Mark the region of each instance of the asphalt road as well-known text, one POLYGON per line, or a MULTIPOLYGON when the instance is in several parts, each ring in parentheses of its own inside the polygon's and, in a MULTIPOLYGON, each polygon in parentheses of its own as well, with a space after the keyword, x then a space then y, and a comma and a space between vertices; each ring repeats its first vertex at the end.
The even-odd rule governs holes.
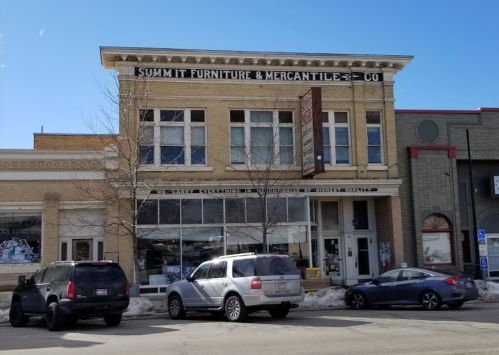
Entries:
POLYGON ((438 355, 449 354, 499 354, 499 304, 471 303, 456 311, 445 307, 438 311, 426 311, 420 308, 394 308, 386 310, 375 309, 362 311, 350 310, 298 311, 291 312, 286 319, 273 319, 265 312, 252 314, 246 323, 231 323, 225 320, 216 320, 207 315, 194 315, 183 321, 173 321, 167 317, 127 320, 115 328, 106 327, 101 320, 88 320, 59 332, 49 332, 42 322, 30 322, 26 328, 12 328, 8 323, 0 326, 0 355, 106 354, 141 355, 171 354, 186 355, 223 355, 228 354, 247 355, 342 354, 371 354, 375 355, 426 354, 438 355))

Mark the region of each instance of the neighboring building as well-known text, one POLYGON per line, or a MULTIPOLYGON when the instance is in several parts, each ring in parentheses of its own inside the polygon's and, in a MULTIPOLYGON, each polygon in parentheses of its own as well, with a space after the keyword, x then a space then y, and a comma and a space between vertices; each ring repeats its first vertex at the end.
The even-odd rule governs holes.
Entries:
POLYGON ((400 193, 402 204, 404 247, 404 260, 411 266, 429 267, 433 266, 460 270, 473 274, 480 269, 478 258, 484 259, 487 253, 488 269, 483 276, 493 280, 499 280, 499 147, 496 142, 499 135, 499 108, 483 108, 473 111, 396 110, 396 116, 399 176, 403 181, 400 193), (479 243, 474 231, 470 182, 467 131, 469 135, 476 214, 477 230, 485 230, 485 240, 479 243))
MULTIPOLYGON (((221 51, 141 48, 101 47, 101 60, 105 69, 117 70, 120 88, 121 138, 128 134, 139 135, 136 143, 140 145, 140 179, 143 183, 138 195, 139 275, 143 290, 163 285, 187 272, 204 260, 215 255, 264 250, 292 255, 300 268, 318 267, 324 277, 338 284, 348 285, 373 278, 383 271, 405 262, 408 254, 404 249, 400 204, 393 86, 395 74, 411 61, 412 56, 354 55, 221 51)), ((120 244, 120 263, 130 279, 134 274, 132 242, 123 240, 120 244)))
POLYGON ((116 153, 105 147, 115 142, 116 136, 34 134, 34 149, 0 149, 0 290, 11 290, 17 283, 17 276, 23 274, 29 276, 41 266, 57 260, 98 260, 107 259, 118 260, 118 240, 111 231, 105 231, 103 224, 109 214, 103 199, 89 198, 107 185, 105 170, 113 168, 116 153), (90 170, 90 166, 99 168, 90 170))

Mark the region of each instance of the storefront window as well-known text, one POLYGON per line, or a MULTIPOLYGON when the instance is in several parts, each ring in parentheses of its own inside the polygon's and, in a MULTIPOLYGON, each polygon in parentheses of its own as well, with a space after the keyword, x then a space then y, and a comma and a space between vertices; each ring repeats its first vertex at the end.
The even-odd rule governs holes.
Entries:
POLYGON ((258 228, 246 227, 240 226, 242 227, 227 227, 227 254, 233 254, 251 252, 263 252, 263 235, 262 231, 258 228))
POLYGON ((422 226, 422 241, 424 261, 425 265, 435 265, 452 264, 452 242, 451 237, 452 233, 452 229, 449 223, 444 216, 437 214, 432 214, 425 219, 422 226))
POLYGON ((15 264, 38 263, 41 261, 41 213, 0 213, 0 264, 15 264))

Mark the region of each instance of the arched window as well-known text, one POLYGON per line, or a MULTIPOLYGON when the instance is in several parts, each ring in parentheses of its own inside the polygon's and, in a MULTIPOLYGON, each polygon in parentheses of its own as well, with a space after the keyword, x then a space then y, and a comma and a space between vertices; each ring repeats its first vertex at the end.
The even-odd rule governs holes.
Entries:
POLYGON ((422 228, 422 239, 424 262, 425 265, 452 265, 453 261, 452 246, 453 246, 452 235, 452 228, 450 223, 444 215, 436 214, 432 214, 423 221, 422 228))

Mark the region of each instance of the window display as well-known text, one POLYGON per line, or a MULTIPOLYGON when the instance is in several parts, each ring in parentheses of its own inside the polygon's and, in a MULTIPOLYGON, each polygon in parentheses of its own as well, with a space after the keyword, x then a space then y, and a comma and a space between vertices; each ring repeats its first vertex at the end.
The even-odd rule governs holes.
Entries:
POLYGON ((41 214, 31 213, 27 214, 23 213, 0 213, 0 264, 18 264, 37 263, 41 262, 41 214))

